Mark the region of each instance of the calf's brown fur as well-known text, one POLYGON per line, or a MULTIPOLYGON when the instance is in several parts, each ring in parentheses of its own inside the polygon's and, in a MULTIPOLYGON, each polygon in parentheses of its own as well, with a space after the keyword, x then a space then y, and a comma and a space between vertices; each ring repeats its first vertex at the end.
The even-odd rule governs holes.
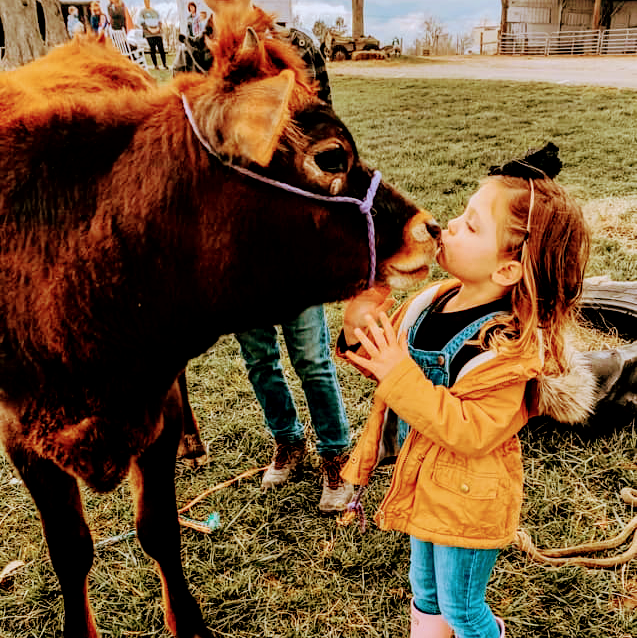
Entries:
MULTIPOLYGON (((364 288, 370 264, 365 219, 354 206, 307 200, 240 175, 206 152, 187 121, 180 95, 186 95, 198 127, 219 156, 318 193, 364 197, 372 172, 359 159, 351 135, 327 105, 318 102, 293 49, 267 37, 267 21, 260 12, 233 18, 231 27, 220 24, 213 69, 208 77, 184 75, 163 88, 103 42, 77 39, 24 68, 0 76, 0 412, 0 434, 6 450, 35 500, 64 599, 66 635, 81 638, 98 636, 87 595, 87 576, 94 558, 91 535, 84 518, 78 486, 79 479, 99 491, 110 491, 129 473, 139 542, 157 562, 162 580, 166 623, 173 634, 185 638, 210 636, 182 572, 174 484, 175 457, 183 425, 182 393, 176 380, 188 360, 208 348, 220 334, 277 322, 315 303, 345 298, 364 288), (325 148, 336 152, 343 162, 325 167, 325 148)), ((374 205, 379 281, 422 278, 436 244, 423 228, 435 229, 432 219, 382 181, 374 205)))

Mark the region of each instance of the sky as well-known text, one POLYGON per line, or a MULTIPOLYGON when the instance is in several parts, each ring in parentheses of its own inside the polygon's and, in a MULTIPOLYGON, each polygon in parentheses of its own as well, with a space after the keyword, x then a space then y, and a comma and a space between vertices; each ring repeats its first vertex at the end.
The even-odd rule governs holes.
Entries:
MULTIPOLYGON (((423 34, 422 24, 426 18, 433 17, 445 25, 447 31, 452 35, 469 33, 473 27, 482 24, 500 24, 501 0, 364 0, 364 26, 366 35, 372 35, 381 40, 381 44, 389 44, 394 37, 402 38, 405 47, 423 34)), ((292 0, 294 15, 298 15, 301 20, 302 28, 310 33, 315 22, 320 19, 329 26, 333 25, 337 17, 344 17, 347 28, 351 29, 351 1, 344 0, 292 0)), ((166 18, 175 20, 178 13, 176 0, 151 0, 151 5, 166 18)), ((130 10, 144 5, 143 0, 124 0, 130 10)), ((266 9, 268 0, 263 0, 262 6, 266 9)), ((258 0, 253 0, 256 5, 260 4, 258 0)))

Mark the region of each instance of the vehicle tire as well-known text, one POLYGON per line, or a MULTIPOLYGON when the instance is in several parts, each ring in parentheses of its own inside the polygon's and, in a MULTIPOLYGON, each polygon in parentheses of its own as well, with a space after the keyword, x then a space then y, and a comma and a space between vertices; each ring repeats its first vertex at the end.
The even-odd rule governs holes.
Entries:
POLYGON ((344 61, 348 59, 347 50, 342 47, 337 47, 333 50, 332 59, 334 61, 344 61))
POLYGON ((633 341, 637 338, 637 281, 621 282, 611 280, 606 277, 596 277, 584 280, 583 294, 580 304, 580 311, 584 318, 596 328, 606 332, 616 330, 619 337, 633 341))

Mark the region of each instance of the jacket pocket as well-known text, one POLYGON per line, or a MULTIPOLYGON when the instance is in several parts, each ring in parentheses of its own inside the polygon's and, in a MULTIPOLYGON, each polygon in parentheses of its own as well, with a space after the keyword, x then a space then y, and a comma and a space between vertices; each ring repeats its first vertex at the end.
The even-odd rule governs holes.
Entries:
POLYGON ((479 473, 468 470, 465 467, 437 462, 434 468, 432 479, 436 485, 458 496, 478 500, 494 500, 498 494, 499 478, 497 474, 479 473))

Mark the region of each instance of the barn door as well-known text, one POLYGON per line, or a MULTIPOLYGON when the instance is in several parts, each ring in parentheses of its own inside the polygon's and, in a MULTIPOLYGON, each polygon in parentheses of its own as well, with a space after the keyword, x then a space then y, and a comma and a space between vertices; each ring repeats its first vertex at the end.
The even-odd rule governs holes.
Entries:
POLYGON ((68 38, 65 27, 59 0, 1 0, 0 5, 0 39, 0 69, 15 68, 43 55, 53 46, 65 42, 68 38))

